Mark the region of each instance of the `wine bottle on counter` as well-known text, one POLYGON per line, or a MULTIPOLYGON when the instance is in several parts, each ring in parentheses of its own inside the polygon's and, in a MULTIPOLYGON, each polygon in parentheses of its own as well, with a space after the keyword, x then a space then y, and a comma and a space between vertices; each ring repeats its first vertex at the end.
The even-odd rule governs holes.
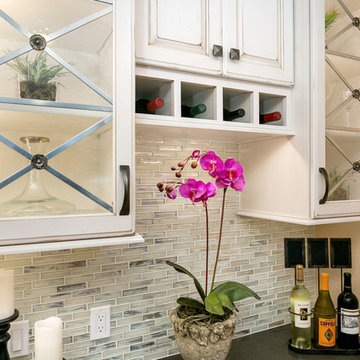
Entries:
POLYGON ((330 296, 329 289, 329 274, 323 273, 321 275, 321 289, 318 297, 315 304, 314 311, 314 343, 317 348, 331 348, 335 346, 336 342, 336 311, 330 296))
POLYGON ((281 116, 282 117, 280 112, 270 112, 272 113, 261 114, 260 117, 260 124, 265 124, 267 123, 276 121, 281 120, 281 116))
POLYGON ((338 344, 340 348, 349 349, 357 349, 359 346, 359 317, 359 305, 357 297, 353 294, 351 284, 351 273, 344 273, 344 289, 342 293, 338 296, 337 304, 338 308, 338 344))
POLYGON ((290 294, 291 310, 292 311, 291 320, 292 346, 302 349, 311 349, 311 315, 309 315, 311 311, 310 302, 310 294, 304 285, 304 278, 303 265, 296 265, 296 281, 295 286, 292 290, 290 294))
POLYGON ((192 118, 202 113, 206 112, 207 108, 205 104, 199 104, 195 106, 190 107, 192 106, 183 105, 181 106, 182 116, 183 117, 190 117, 192 118))
POLYGON ((156 110, 158 110, 164 106, 164 100, 160 97, 158 97, 151 101, 147 99, 140 99, 136 100, 136 113, 154 114, 156 110))
POLYGON ((232 121, 237 118, 241 118, 245 116, 245 114, 246 114, 244 109, 240 108, 236 110, 232 111, 230 111, 224 108, 223 111, 223 120, 226 121, 232 121))

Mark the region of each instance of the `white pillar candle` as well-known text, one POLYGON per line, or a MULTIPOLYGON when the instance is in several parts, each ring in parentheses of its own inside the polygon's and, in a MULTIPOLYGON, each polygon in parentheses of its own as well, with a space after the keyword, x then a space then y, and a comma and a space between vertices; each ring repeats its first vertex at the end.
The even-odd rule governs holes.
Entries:
POLYGON ((14 271, 10 270, 0 269, 0 320, 10 317, 14 314, 14 271))
POLYGON ((49 318, 35 322, 34 328, 35 330, 35 360, 62 360, 62 320, 57 317, 49 317, 49 318))

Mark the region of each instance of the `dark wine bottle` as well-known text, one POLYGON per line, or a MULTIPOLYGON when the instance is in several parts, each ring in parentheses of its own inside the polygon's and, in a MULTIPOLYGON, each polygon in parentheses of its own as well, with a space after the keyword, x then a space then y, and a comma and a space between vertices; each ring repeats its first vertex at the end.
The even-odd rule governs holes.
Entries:
POLYGON ((338 296, 337 304, 338 308, 338 344, 340 348, 349 349, 357 349, 359 346, 359 339, 358 341, 359 333, 359 305, 357 297, 353 294, 351 286, 351 274, 346 272, 344 275, 344 289, 342 293, 338 296))
POLYGON ((315 304, 314 311, 314 343, 317 348, 330 348, 336 346, 336 311, 330 296, 329 289, 329 274, 323 273, 321 275, 321 290, 315 304))
POLYGON ((279 112, 271 112, 273 113, 261 114, 260 117, 260 124, 264 124, 275 121, 281 120, 281 113, 279 112))
POLYGON ((206 112, 206 108, 207 109, 205 104, 198 104, 198 105, 191 107, 192 106, 182 105, 181 107, 182 113, 182 117, 190 117, 192 118, 202 113, 206 112))
POLYGON ((233 111, 230 111, 224 108, 223 111, 223 120, 226 121, 231 121, 237 118, 241 118, 245 116, 245 110, 241 108, 238 109, 233 111))
POLYGON ((160 97, 158 97, 151 101, 147 99, 140 99, 136 100, 136 113, 154 114, 156 110, 161 109, 164 105, 164 100, 160 97))

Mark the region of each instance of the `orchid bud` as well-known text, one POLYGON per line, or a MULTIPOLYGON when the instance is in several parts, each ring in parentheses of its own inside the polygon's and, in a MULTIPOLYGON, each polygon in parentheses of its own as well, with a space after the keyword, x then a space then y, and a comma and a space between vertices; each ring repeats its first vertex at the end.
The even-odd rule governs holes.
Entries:
POLYGON ((182 172, 178 172, 175 174, 177 178, 180 178, 182 176, 181 173, 182 172))
POLYGON ((184 167, 185 163, 184 165, 184 162, 180 161, 178 164, 179 167, 184 167))
POLYGON ((176 170, 176 167, 172 166, 174 167, 171 167, 171 170, 174 171, 176 170))
POLYGON ((164 190, 164 184, 160 182, 157 184, 157 186, 160 192, 163 192, 164 190))
POLYGON ((165 188, 165 191, 168 192, 172 192, 174 190, 174 186, 169 184, 167 184, 165 188))
POLYGON ((191 164, 191 168, 195 169, 196 168, 198 164, 197 161, 193 161, 191 164))

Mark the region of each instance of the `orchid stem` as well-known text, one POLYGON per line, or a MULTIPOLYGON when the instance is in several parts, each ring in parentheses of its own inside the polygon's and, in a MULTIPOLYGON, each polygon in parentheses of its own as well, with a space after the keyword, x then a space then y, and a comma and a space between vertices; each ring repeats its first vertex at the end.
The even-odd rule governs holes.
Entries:
POLYGON ((205 292, 205 296, 207 296, 208 284, 208 266, 209 248, 209 232, 208 215, 208 211, 207 204, 205 201, 204 204, 206 215, 206 277, 205 292))
POLYGON ((221 217, 219 233, 219 238, 218 242, 217 253, 214 268, 212 279, 211 289, 210 292, 213 290, 215 279, 216 271, 220 253, 221 242, 222 238, 222 232, 224 216, 225 202, 226 193, 227 187, 225 187, 224 190, 223 195, 222 208, 221 213, 221 217))

